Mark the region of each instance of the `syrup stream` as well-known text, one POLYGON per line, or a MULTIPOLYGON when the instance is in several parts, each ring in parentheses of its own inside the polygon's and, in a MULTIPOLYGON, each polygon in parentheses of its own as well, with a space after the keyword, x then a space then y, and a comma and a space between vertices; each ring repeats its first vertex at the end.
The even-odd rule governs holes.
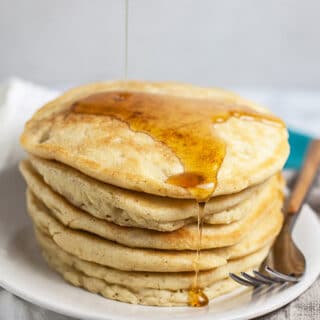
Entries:
POLYGON ((205 206, 206 202, 198 202, 198 217, 197 221, 198 241, 196 255, 194 262, 194 269, 195 273, 192 286, 189 290, 188 294, 189 296, 189 305, 193 307, 199 307, 206 306, 209 302, 208 298, 203 291, 203 290, 199 285, 199 270, 201 253, 202 241, 202 237, 203 221, 205 206))
POLYGON ((125 47, 124 64, 124 79, 127 80, 128 78, 128 21, 128 11, 129 9, 128 4, 128 0, 125 0, 125 41, 124 45, 125 47))

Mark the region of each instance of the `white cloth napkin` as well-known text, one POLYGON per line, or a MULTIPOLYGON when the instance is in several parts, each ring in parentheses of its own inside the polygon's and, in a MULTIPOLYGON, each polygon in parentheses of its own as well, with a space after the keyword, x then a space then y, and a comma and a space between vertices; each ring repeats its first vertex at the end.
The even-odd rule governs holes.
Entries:
POLYGON ((24 124, 40 106, 49 101, 58 95, 58 91, 46 88, 15 78, 8 81, 1 86, 0 87, 0 117, 1 121, 0 126, 0 147, 5 145, 12 145, 10 149, 1 148, 0 157, 0 169, 4 165, 12 162, 13 159, 19 159, 19 153, 21 156, 22 151, 17 142, 23 128, 24 124), (8 140, 13 143, 8 144, 8 140))
MULTIPOLYGON (((58 95, 58 91, 49 89, 18 79, 11 79, 0 87, 0 145, 1 149, 0 156, 0 168, 5 165, 16 165, 19 160, 23 157, 23 152, 17 142, 21 133, 24 124, 39 107, 45 103, 58 95), (3 145, 8 145, 8 139, 12 142, 10 148, 4 149, 3 145)), ((64 320, 71 319, 53 312, 45 310, 22 300, 14 296, 0 287, 0 320, 64 320)), ((303 295, 286 307, 279 310, 270 315, 263 317, 264 320, 303 320, 320 319, 320 279, 303 295)), ((306 131, 318 133, 320 126, 312 129, 311 122, 316 123, 320 117, 320 109, 310 109, 309 115, 311 120, 306 123, 305 118, 297 116, 293 121, 298 128, 306 128, 306 131)), ((292 118, 293 113, 288 111, 292 103, 292 96, 296 96, 296 94, 283 93, 282 95, 278 92, 274 94, 270 92, 263 95, 273 101, 273 105, 277 106, 277 96, 282 107, 286 109, 282 113, 288 112, 292 118)), ((310 199, 311 206, 320 212, 320 181, 318 181, 317 187, 313 189, 310 199)), ((313 106, 320 101, 320 94, 312 95, 305 92, 304 97, 308 96, 308 100, 313 106)), ((250 92, 248 96, 254 97, 262 93, 250 92)), ((289 181, 293 174, 287 173, 286 177, 289 181)))

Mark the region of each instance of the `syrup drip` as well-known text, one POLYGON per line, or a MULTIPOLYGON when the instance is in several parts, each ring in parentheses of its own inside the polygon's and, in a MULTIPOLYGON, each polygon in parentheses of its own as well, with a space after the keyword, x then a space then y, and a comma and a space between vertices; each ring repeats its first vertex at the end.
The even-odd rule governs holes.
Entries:
POLYGON ((116 91, 98 93, 76 101, 71 107, 70 111, 77 114, 96 115, 115 118, 126 123, 133 130, 145 133, 168 146, 180 160, 184 168, 184 172, 169 177, 166 182, 187 189, 199 204, 198 219, 198 243, 194 265, 195 275, 193 284, 189 291, 189 305, 195 307, 206 306, 209 300, 198 283, 198 277, 201 253, 202 227, 205 203, 211 196, 216 188, 218 172, 226 153, 225 143, 215 132, 213 124, 224 122, 232 117, 246 120, 259 121, 269 125, 285 126, 281 120, 271 115, 257 112, 244 105, 234 104, 211 99, 195 99, 137 92, 116 91))
POLYGON ((189 305, 193 307, 200 307, 205 306, 209 303, 209 299, 203 291, 203 290, 199 285, 199 279, 198 281, 199 273, 199 269, 201 252, 202 240, 203 219, 204 215, 204 211, 206 202, 198 202, 198 217, 197 221, 198 239, 198 243, 196 253, 196 257, 194 261, 194 269, 195 273, 192 287, 189 290, 189 305))
POLYGON ((209 301, 208 297, 206 295, 201 288, 197 287, 192 287, 189 291, 188 293, 189 297, 189 303, 188 301, 189 306, 194 307, 203 307, 208 305, 209 301))

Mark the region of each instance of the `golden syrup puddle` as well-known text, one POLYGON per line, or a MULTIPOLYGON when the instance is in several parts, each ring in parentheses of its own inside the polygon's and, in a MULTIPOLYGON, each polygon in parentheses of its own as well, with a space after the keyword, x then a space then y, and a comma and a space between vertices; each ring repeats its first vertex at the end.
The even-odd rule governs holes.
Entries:
POLYGON ((188 189, 199 205, 198 220, 198 247, 194 263, 195 275, 193 286, 189 289, 189 305, 196 307, 207 305, 209 300, 198 284, 198 277, 200 261, 203 215, 206 202, 214 192, 217 184, 217 174, 226 154, 226 147, 224 142, 215 132, 213 124, 227 121, 231 117, 248 120, 255 120, 269 124, 285 126, 281 120, 269 114, 259 113, 244 105, 234 104, 212 99, 196 99, 138 92, 114 91, 94 94, 73 103, 71 111, 76 113, 112 117, 127 123, 132 130, 145 133, 149 135, 156 140, 162 142, 172 150, 180 160, 184 168, 184 172, 172 176, 167 179, 167 183, 188 189))

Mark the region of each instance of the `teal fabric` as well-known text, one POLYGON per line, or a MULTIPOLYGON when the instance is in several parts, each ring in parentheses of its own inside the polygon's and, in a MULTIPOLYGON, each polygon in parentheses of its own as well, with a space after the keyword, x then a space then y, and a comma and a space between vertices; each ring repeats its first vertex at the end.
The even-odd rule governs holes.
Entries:
POLYGON ((309 144, 312 138, 309 136, 291 129, 289 129, 289 140, 290 148, 291 150, 290 155, 285 166, 286 169, 298 169, 300 168, 305 154, 307 150, 309 144))

